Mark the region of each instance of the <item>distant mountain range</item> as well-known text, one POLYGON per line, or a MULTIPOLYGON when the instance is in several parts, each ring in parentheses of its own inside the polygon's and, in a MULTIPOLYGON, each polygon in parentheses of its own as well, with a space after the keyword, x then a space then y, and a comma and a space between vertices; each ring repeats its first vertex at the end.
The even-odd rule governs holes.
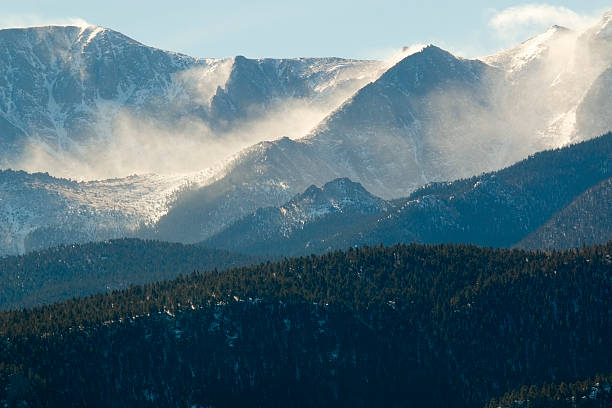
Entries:
POLYGON ((612 240, 610 221, 612 217, 611 183, 612 177, 612 132, 601 137, 557 150, 541 152, 506 169, 448 183, 433 183, 417 190, 407 198, 385 201, 370 194, 359 184, 346 179, 337 179, 319 188, 312 186, 281 207, 260 209, 236 222, 226 229, 203 242, 205 246, 255 254, 282 254, 301 255, 361 245, 392 244, 410 242, 433 243, 455 242, 497 247, 519 246, 535 249, 568 248, 612 240))
POLYGON ((339 177, 348 177, 374 194, 386 199, 407 196, 420 186, 434 181, 448 181, 502 168, 543 149, 560 147, 570 142, 588 139, 602 134, 588 132, 609 127, 607 116, 596 109, 603 104, 598 98, 609 98, 608 87, 601 81, 612 62, 608 32, 612 31, 611 17, 608 13, 600 23, 600 29, 579 34, 555 28, 516 48, 484 59, 490 64, 458 58, 436 47, 430 46, 399 61, 376 80, 359 90, 304 138, 295 140, 286 139, 261 143, 244 151, 234 159, 216 181, 181 197, 157 225, 160 238, 192 242, 208 238, 241 217, 261 207, 280 205, 312 184, 320 185, 339 177), (598 63, 585 51, 605 43, 608 47, 598 48, 598 63), (508 58, 525 62, 508 66, 497 62, 508 58), (577 48, 567 47, 566 41, 571 41, 577 48))
POLYGON ((387 62, 336 58, 252 59, 241 56, 219 59, 197 58, 149 47, 106 27, 55 26, 0 30, 0 407, 41 406, 356 406, 483 407, 498 408, 611 406, 612 402, 612 312, 612 10, 591 27, 579 32, 555 26, 515 47, 477 59, 464 59, 433 45, 403 49, 387 62))
POLYGON ((415 52, 405 50, 391 61, 361 61, 336 58, 268 59, 201 59, 151 48, 112 30, 100 27, 44 27, 0 31, 0 167, 43 171, 70 178, 105 178, 140 173, 129 177, 102 181, 75 182, 44 175, 6 170, 0 174, 0 255, 15 254, 58 244, 133 236, 191 243, 206 241, 261 208, 280 207, 312 185, 322 186, 337 178, 347 178, 386 201, 408 196, 425 184, 461 179, 504 168, 537 152, 597 137, 612 128, 609 116, 612 63, 612 13, 606 13, 596 25, 580 33, 556 26, 518 46, 478 60, 462 59, 432 45, 415 52), (168 175, 152 175, 148 172, 172 173, 168 175))
MULTIPOLYGON (((358 246, 415 242, 426 243, 470 243, 485 246, 536 249, 573 248, 612 240, 612 153, 612 132, 603 136, 560 149, 541 152, 506 169, 452 182, 434 183, 422 187, 406 198, 385 200, 370 193, 360 184, 343 177, 317 187, 313 185, 281 206, 261 208, 237 221, 197 246, 134 240, 122 240, 63 247, 35 252, 29 252, 71 240, 87 241, 86 228, 99 240, 125 231, 117 230, 125 221, 107 204, 107 214, 94 214, 89 201, 76 208, 70 207, 69 196, 80 191, 92 199, 105 199, 94 194, 102 187, 109 193, 108 200, 133 188, 135 196, 144 193, 137 188, 141 179, 134 176, 132 184, 79 183, 57 180, 42 174, 9 173, 23 180, 19 186, 29 186, 27 200, 38 204, 54 202, 54 207, 37 207, 40 217, 55 217, 58 224, 54 227, 36 229, 25 237, 27 255, 0 260, 0 308, 29 306, 165 279, 197 270, 231 267, 284 256, 307 255, 358 246), (89 220, 106 216, 106 229, 97 229, 89 220)), ((139 219, 136 211, 132 220, 139 219)))
MULTIPOLYGON (((113 30, 101 27, 51 27, 0 30, 0 51, 3 57, 0 63, 0 143, 0 164, 17 166, 21 163, 18 159, 34 146, 57 158, 72 155, 83 161, 92 160, 91 152, 113 154, 104 147, 120 143, 118 139, 133 129, 121 129, 126 115, 137 121, 154 119, 176 129, 177 122, 199 121, 222 137, 224 131, 237 124, 263 115, 291 99, 303 100, 322 109, 332 110, 336 104, 382 72, 385 64, 374 61, 357 61, 334 58, 251 60, 240 56, 226 59, 209 59, 195 58, 146 46, 113 30)), ((60 169, 37 169, 64 174, 60 169)), ((205 138, 205 134, 195 134, 194 138, 205 138)))

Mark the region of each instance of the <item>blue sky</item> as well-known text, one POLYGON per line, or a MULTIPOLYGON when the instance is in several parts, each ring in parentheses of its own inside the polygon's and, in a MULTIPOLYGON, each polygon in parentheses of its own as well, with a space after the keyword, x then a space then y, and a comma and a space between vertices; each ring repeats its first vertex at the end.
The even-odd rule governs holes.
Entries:
POLYGON ((578 28, 597 20, 605 10, 612 8, 609 0, 528 2, 514 1, 473 1, 351 0, 273 0, 265 1, 225 0, 221 1, 169 0, 110 0, 94 1, 72 0, 40 1, 28 0, 1 0, 0 27, 57 24, 64 24, 81 21, 114 29, 148 45, 201 57, 220 57, 238 55, 257 57, 334 56, 361 58, 384 58, 402 46, 433 43, 465 57, 484 55, 524 40, 555 23, 578 28))

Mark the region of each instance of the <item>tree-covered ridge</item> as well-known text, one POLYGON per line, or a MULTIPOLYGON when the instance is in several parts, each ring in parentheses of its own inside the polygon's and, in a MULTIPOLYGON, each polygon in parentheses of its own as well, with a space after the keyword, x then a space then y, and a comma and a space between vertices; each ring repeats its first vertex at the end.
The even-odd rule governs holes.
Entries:
POLYGON ((545 224, 519 242, 517 246, 524 249, 549 248, 563 249, 583 246, 612 240, 612 176, 584 192, 577 197, 566 207, 555 215, 545 224))
MULTIPOLYGON (((612 176, 612 132, 591 140, 559 149, 540 152, 505 169, 451 182, 435 183, 422 187, 408 197, 387 202, 387 211, 374 212, 370 214, 332 213, 320 218, 296 222, 290 234, 281 234, 280 230, 293 222, 285 209, 292 201, 285 206, 260 210, 242 219, 205 241, 202 245, 245 253, 266 254, 300 255, 347 248, 351 246, 418 242, 423 243, 466 243, 497 247, 511 247, 544 225, 582 194, 612 176)), ((606 219, 611 207, 602 188, 598 194, 604 200, 586 210, 581 208, 582 201, 567 211, 571 214, 592 211, 591 220, 606 219)), ((561 226, 552 233, 559 235, 572 233, 575 237, 572 243, 580 242, 592 244, 606 242, 605 234, 599 237, 589 229, 565 231, 570 227, 561 226)), ((556 248, 554 238, 531 239, 529 249, 556 248)), ((560 240, 559 247, 567 247, 560 240)))
MULTIPOLYGON (((282 207, 263 209, 237 223, 204 244, 222 251, 148 241, 122 240, 103 243, 61 247, 0 261, 0 309, 26 307, 127 287, 133 285, 173 278, 179 274, 187 274, 196 269, 221 269, 253 263, 252 257, 232 254, 224 251, 253 254, 294 255, 317 253, 364 244, 370 245, 415 242, 435 243, 440 242, 475 243, 490 246, 509 246, 527 237, 528 248, 580 246, 605 241, 609 236, 606 227, 610 210, 609 189, 612 158, 612 132, 596 139, 561 149, 539 153, 504 170, 450 183, 438 183, 424 187, 406 199, 386 202, 370 195, 362 186, 347 179, 334 180, 321 189, 313 187, 282 207)), ((41 179, 50 176, 39 173, 41 179)))
POLYGON ((134 239, 119 239, 102 242, 63 246, 0 259, 0 309, 11 309, 34 306, 128 287, 132 285, 171 279, 181 274, 188 274, 196 270, 225 269, 257 262, 256 258, 220 250, 211 250, 195 246, 134 239))
POLYGON ((576 196, 612 175, 612 133, 608 133, 595 139, 558 149, 540 152, 505 169, 462 180, 446 183, 435 183, 418 190, 405 200, 395 202, 401 208, 397 212, 376 222, 366 234, 366 242, 381 242, 388 244, 399 242, 445 243, 455 242, 498 247, 510 247, 548 221, 553 215, 571 203, 576 196))
POLYGON ((612 325, 612 243, 603 246, 551 253, 488 249, 462 245, 370 247, 232 269, 226 272, 208 272, 27 310, 0 313, 0 390, 9 390, 14 402, 25 398, 34 406, 110 405, 119 406, 282 406, 286 405, 309 406, 345 405, 360 406, 483 406, 491 400, 526 385, 572 382, 610 371, 612 356, 609 329, 612 325))
POLYGON ((303 253, 318 253, 340 248, 310 247, 311 240, 317 241, 323 237, 340 234, 347 235, 348 231, 359 232, 363 225, 367 225, 368 221, 377 220, 392 207, 388 202, 367 192, 361 184, 353 182, 347 178, 338 178, 325 184, 320 188, 313 185, 280 207, 268 207, 259 209, 253 213, 237 221, 224 230, 207 240, 203 241, 201 245, 213 248, 241 248, 243 253, 260 254, 281 254, 285 256, 305 255, 303 253))
POLYGON ((487 406, 487 408, 573 408, 604 408, 612 405, 612 375, 597 375, 594 378, 569 384, 563 382, 558 384, 545 384, 541 386, 524 386, 517 390, 505 394, 501 397, 497 399, 492 399, 487 406))

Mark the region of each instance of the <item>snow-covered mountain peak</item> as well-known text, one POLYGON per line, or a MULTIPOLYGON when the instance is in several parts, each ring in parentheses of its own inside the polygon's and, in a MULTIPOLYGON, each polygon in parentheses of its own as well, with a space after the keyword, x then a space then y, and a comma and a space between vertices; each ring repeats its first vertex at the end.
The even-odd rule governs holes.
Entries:
POLYGON ((462 80, 466 79, 471 80, 474 75, 478 75, 478 65, 484 65, 480 61, 464 60, 441 48, 430 44, 418 51, 407 56, 392 67, 387 72, 381 76, 380 81, 390 81, 395 83, 399 80, 404 88, 407 86, 415 88, 427 86, 434 81, 438 81, 444 78, 452 78, 452 80, 462 80))
POLYGON ((326 215, 343 213, 364 214, 377 213, 387 211, 389 205, 386 201, 370 193, 359 183, 352 181, 348 178, 344 177, 327 182, 321 187, 312 185, 302 193, 296 196, 280 208, 281 215, 294 221, 299 220, 303 223, 312 221, 326 215))
POLYGON ((251 59, 241 56, 224 59, 195 58, 146 46, 112 29, 89 26, 54 26, 0 31, 0 163, 0 167, 49 172, 57 176, 97 179, 147 172, 165 173, 195 171, 213 165, 241 149, 261 140, 273 140, 281 136, 301 137, 357 90, 380 75, 383 62, 335 58, 251 59), (139 151, 137 163, 130 157, 135 150, 139 151), (206 163, 202 162, 200 151, 207 151, 206 163), (155 156, 165 157, 156 161, 155 156))
POLYGON ((582 40, 586 40, 589 44, 590 47, 605 47, 609 49, 610 44, 612 41, 612 9, 604 14, 600 20, 586 31, 581 37, 582 40))
POLYGON ((502 69, 512 76, 524 70, 532 63, 547 55, 547 53, 561 41, 569 39, 576 34, 570 29, 557 25, 553 25, 543 33, 531 38, 517 46, 510 49, 501 51, 495 54, 481 58, 482 61, 492 66, 502 69))
POLYGON ((403 60, 397 63, 399 64, 403 64, 410 60, 423 59, 431 62, 435 61, 439 59, 444 59, 448 60, 450 58, 454 59, 455 57, 449 52, 437 46, 432 44, 428 44, 418 51, 406 56, 403 60))
POLYGON ((117 41, 122 41, 134 44, 143 45, 135 40, 109 28, 93 25, 48 25, 23 28, 16 28, 0 29, 0 44, 11 42, 13 46, 25 45, 24 41, 33 47, 48 46, 52 52, 68 51, 76 46, 82 50, 86 46, 98 36, 117 41))
POLYGON ((346 177, 341 177, 324 184, 321 188, 313 184, 301 194, 295 197, 290 203, 294 203, 303 201, 324 202, 329 202, 341 200, 347 200, 352 197, 355 202, 359 202, 363 203, 381 200, 372 195, 359 183, 353 181, 346 177))
MULTIPOLYGON (((435 89, 451 84, 470 82, 478 79, 486 65, 476 60, 464 60, 437 46, 431 44, 424 46, 405 47, 405 54, 392 65, 388 67, 377 79, 355 93, 327 117, 315 128, 301 140, 307 143, 319 134, 328 130, 333 119, 351 106, 363 99, 369 99, 369 93, 377 93, 380 88, 387 88, 396 87, 395 91, 405 94, 411 93, 416 94, 429 92, 435 89)), ((354 118, 358 122, 360 118, 354 118)))
POLYGON ((605 35, 609 37, 612 32, 612 10, 608 10, 603 16, 599 23, 596 27, 598 27, 598 29, 597 33, 600 34, 605 35))
POLYGON ((388 59, 385 61, 384 68, 386 70, 390 68, 407 57, 414 54, 422 51, 427 45, 421 44, 416 44, 409 46, 404 46, 398 51, 388 59))

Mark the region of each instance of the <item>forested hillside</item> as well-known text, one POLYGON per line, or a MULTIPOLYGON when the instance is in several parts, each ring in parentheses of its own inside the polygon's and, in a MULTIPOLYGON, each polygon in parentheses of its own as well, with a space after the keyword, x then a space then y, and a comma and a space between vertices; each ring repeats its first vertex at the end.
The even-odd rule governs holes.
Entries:
POLYGON ((26 401, 31 406, 278 406, 363 406, 484 407, 493 399, 526 387, 575 382, 601 374, 609 375, 612 364, 612 344, 609 336, 612 325, 612 243, 602 246, 552 253, 489 249, 455 245, 370 247, 238 268, 223 273, 209 272, 28 310, 0 313, 0 393, 5 390, 0 400, 11 405, 26 401))
MULTIPOLYGON (((260 209, 234 223, 226 229, 200 244, 206 247, 237 250, 239 247, 244 253, 257 254, 281 254, 285 256, 291 256, 322 252, 333 248, 323 246, 329 237, 361 232, 364 226, 379 219, 393 207, 390 203, 369 193, 361 184, 353 182, 347 178, 339 178, 326 183, 320 188, 312 185, 303 193, 297 195, 281 207, 268 207, 260 209)), ((343 249, 351 245, 347 241, 346 246, 334 249, 343 249)))
POLYGON ((102 242, 63 246, 29 253, 22 256, 16 256, 0 259, 0 309, 10 309, 28 307, 65 300, 74 297, 83 296, 125 288, 134 285, 175 278, 180 274, 188 274, 196 270, 224 269, 255 263, 257 258, 242 255, 221 250, 211 250, 195 246, 133 239, 121 239, 102 242))
POLYGON ((449 183, 434 183, 415 192, 402 204, 400 211, 376 225, 371 234, 371 240, 387 243, 413 241, 426 243, 453 242, 499 247, 511 246, 542 225, 573 201, 577 196, 606 179, 612 174, 612 132, 589 141, 554 150, 540 152, 503 170, 449 183))
POLYGON ((612 178, 608 178, 578 196, 566 207, 555 215, 544 225, 519 242, 518 246, 525 249, 562 249, 579 247, 612 240, 612 178))
POLYGON ((540 386, 533 385, 529 387, 524 386, 519 389, 505 394, 501 397, 490 401, 487 408, 517 408, 526 406, 532 408, 547 408, 551 407, 558 408, 604 408, 612 405, 612 394, 611 390, 612 380, 612 375, 598 375, 593 378, 568 384, 564 382, 557 384, 543 384, 540 386))
MULTIPOLYGON (((467 243, 496 247, 510 247, 529 237, 524 246, 533 249, 565 248, 587 244, 605 243, 609 238, 608 220, 612 207, 608 185, 603 182, 612 176, 612 132, 592 140, 558 149, 538 153, 505 169, 466 179, 424 186, 406 198, 389 201, 386 206, 378 205, 379 211, 329 211, 323 216, 305 219, 293 216, 295 206, 307 193, 299 195, 280 208, 258 210, 202 243, 208 247, 226 249, 243 253, 297 255, 316 253, 366 244, 370 245, 418 242, 423 243, 467 243), (551 225, 536 234, 548 221, 551 225)), ((359 208, 359 200, 355 200, 353 190, 362 189, 361 185, 352 183, 354 189, 335 194, 335 202, 351 199, 354 208, 359 208)), ((374 198, 364 195, 368 199, 363 202, 364 208, 370 208, 369 202, 374 198)), ((326 185, 338 184, 340 179, 326 185)))

